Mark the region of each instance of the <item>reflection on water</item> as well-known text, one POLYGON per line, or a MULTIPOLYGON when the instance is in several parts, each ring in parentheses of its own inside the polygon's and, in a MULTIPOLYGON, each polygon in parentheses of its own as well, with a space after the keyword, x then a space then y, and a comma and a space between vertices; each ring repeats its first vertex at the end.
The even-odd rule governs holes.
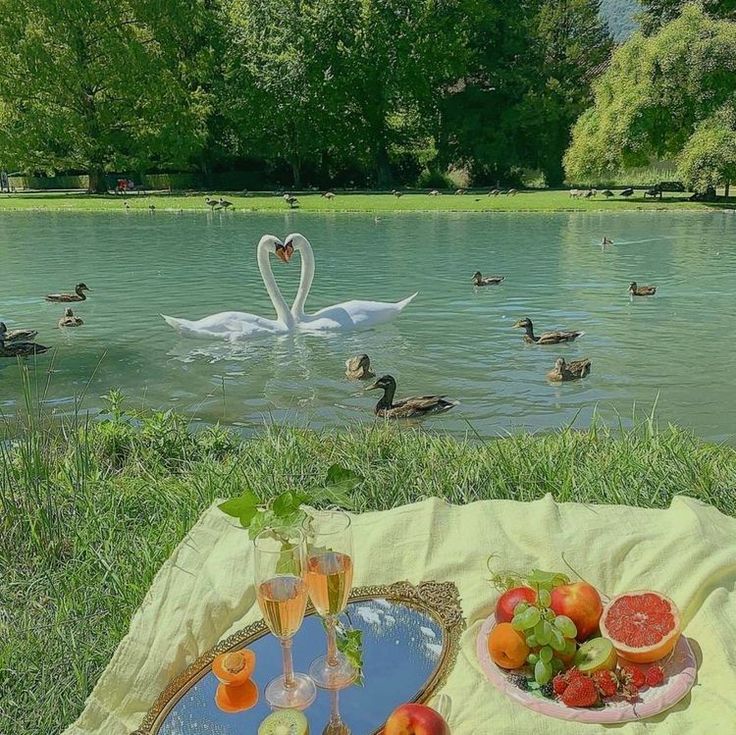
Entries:
MULTIPOLYGON (((731 383, 736 363, 736 305, 732 287, 736 266, 736 214, 714 213, 402 214, 376 221, 369 215, 138 214, 3 213, 0 218, 3 267, 0 271, 0 317, 12 326, 38 327, 40 342, 55 345, 55 356, 40 358, 37 379, 44 382, 46 368, 53 363, 50 397, 58 411, 74 411, 74 399, 91 381, 85 406, 95 409, 111 386, 119 386, 135 405, 174 408, 207 421, 222 421, 252 432, 267 420, 319 427, 370 422, 376 397, 343 377, 345 358, 367 352, 379 374, 392 373, 398 380, 398 394, 443 393, 462 402, 448 414, 424 421, 426 426, 460 433, 472 428, 485 436, 521 429, 537 430, 590 421, 595 409, 610 422, 629 421, 634 406, 643 414, 658 400, 659 418, 689 426, 706 439, 732 439, 736 397, 731 383), (193 318, 233 308, 272 317, 272 310, 255 264, 255 245, 263 232, 282 234, 297 230, 309 236, 315 249, 318 270, 307 311, 352 298, 398 300, 419 289, 420 295, 395 322, 364 332, 326 336, 288 336, 244 345, 180 339, 159 317, 160 312, 193 318), (92 288, 89 301, 76 308, 86 325, 64 332, 54 328, 62 306, 43 302, 44 293, 72 288, 81 279, 92 288), (526 347, 512 324, 522 316, 531 316, 538 332, 556 328, 583 329, 586 335, 570 346, 526 347), (592 359, 592 375, 584 382, 551 387, 544 378, 557 356, 592 359), (475 270, 506 275, 503 286, 474 289, 470 278, 475 270), (657 296, 630 301, 625 290, 630 280, 658 285, 657 296), (600 249, 604 234, 616 244, 600 249)), ((8 413, 19 403, 21 389, 17 369, 10 360, 0 363, 0 409, 8 413)), ((299 259, 287 264, 274 261, 274 273, 290 303, 299 279, 299 259)))
MULTIPOLYGON (((377 730, 396 707, 415 698, 438 666, 444 642, 443 631, 435 620, 423 612, 396 602, 378 599, 347 604, 347 613, 354 628, 363 630, 364 684, 343 689, 337 697, 325 690, 318 690, 317 700, 305 711, 312 733, 327 735, 370 735, 377 730)), ((218 709, 214 700, 218 681, 210 671, 201 679, 175 704, 158 731, 162 735, 240 735, 257 732, 258 725, 270 712, 263 696, 253 710, 227 715, 218 709)), ((294 639, 294 665, 296 671, 307 671, 311 661, 324 653, 324 629, 319 616, 308 616, 294 639)), ((262 691, 269 681, 281 673, 282 660, 278 639, 266 634, 249 647, 256 653, 256 667, 253 679, 262 691)))

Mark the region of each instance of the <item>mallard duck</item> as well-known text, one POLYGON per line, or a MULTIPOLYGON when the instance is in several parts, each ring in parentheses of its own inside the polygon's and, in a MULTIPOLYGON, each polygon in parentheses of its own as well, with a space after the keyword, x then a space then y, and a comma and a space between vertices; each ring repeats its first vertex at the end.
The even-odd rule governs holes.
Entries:
POLYGON ((42 345, 27 341, 6 342, 4 335, 7 331, 4 324, 0 322, 0 357, 21 357, 44 353, 51 348, 42 345))
POLYGON ((65 293, 49 294, 45 296, 45 300, 51 302, 74 302, 85 301, 87 297, 84 292, 90 290, 86 284, 82 282, 76 285, 74 294, 65 293))
POLYGON ((514 323, 513 328, 524 328, 526 332, 523 339, 526 343, 543 345, 548 344, 555 344, 574 341, 578 337, 583 336, 585 332, 579 331, 555 331, 545 332, 538 337, 534 334, 532 321, 528 318, 524 318, 514 323))
POLYGON ((348 378, 354 380, 362 380, 375 377, 375 373, 370 370, 370 358, 366 353, 349 358, 345 363, 346 369, 345 373, 348 378))
POLYGON ((638 286, 636 282, 631 282, 629 286, 628 291, 632 296, 648 296, 656 294, 656 286, 645 285, 643 286, 638 286))
POLYGON ((84 323, 82 319, 74 315, 71 308, 67 308, 65 311, 64 316, 59 320, 58 325, 60 328, 69 327, 75 327, 80 326, 84 323))
POLYGON ((36 330, 28 329, 22 329, 8 330, 4 322, 0 322, 0 341, 10 342, 21 341, 28 341, 36 337, 38 333, 36 330))
POLYGON ((576 361, 572 361, 568 363, 562 358, 557 358, 554 369, 547 373, 547 380, 558 382, 570 381, 584 378, 591 373, 591 360, 587 359, 576 361))
POLYGON ((385 418, 407 418, 418 417, 433 413, 438 413, 446 411, 457 405, 457 402, 447 400, 442 396, 414 396, 394 402, 394 397, 396 389, 396 381, 391 375, 385 375, 377 380, 373 385, 369 386, 366 390, 382 389, 385 393, 375 406, 374 413, 385 418))
POLYGON ((474 286, 481 287, 479 286, 497 285, 501 284, 505 278, 505 276, 482 276, 481 271, 476 271, 473 276, 473 282, 474 286))

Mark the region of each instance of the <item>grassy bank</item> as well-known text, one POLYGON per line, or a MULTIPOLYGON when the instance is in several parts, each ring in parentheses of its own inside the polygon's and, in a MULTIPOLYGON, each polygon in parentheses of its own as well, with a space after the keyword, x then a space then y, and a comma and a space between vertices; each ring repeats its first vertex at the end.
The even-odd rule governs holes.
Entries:
POLYGON ((482 498, 537 499, 549 492, 558 500, 666 507, 675 493, 687 493, 736 516, 736 449, 703 444, 677 428, 658 432, 651 422, 631 432, 565 431, 545 436, 524 435, 479 443, 376 424, 374 428, 328 434, 286 429, 266 430, 260 437, 243 442, 216 427, 192 437, 185 422, 173 415, 128 416, 116 398, 110 408, 111 420, 66 426, 50 426, 37 414, 5 424, 0 447, 0 734, 37 735, 56 733, 77 716, 96 679, 118 644, 160 565, 207 506, 217 497, 239 495, 248 486, 264 499, 285 489, 305 487, 321 479, 334 461, 364 477, 354 494, 355 510, 388 508, 432 495, 460 504, 482 498))
MULTIPOLYGON (((334 199, 327 199, 316 193, 298 194, 299 208, 293 212, 368 212, 372 213, 426 211, 467 212, 521 212, 661 210, 681 209, 694 210, 736 207, 736 198, 710 203, 688 202, 686 194, 670 194, 661 199, 644 199, 643 188, 627 199, 617 195, 607 200, 600 195, 591 199, 572 198, 567 191, 521 191, 514 196, 488 196, 487 191, 462 195, 444 193, 438 196, 431 196, 427 193, 407 193, 398 198, 391 194, 338 193, 334 199)), ((184 195, 155 194, 125 197, 110 195, 67 194, 55 192, 51 193, 0 195, 0 211, 27 210, 72 211, 117 211, 123 213, 150 213, 149 206, 154 205, 156 211, 195 211, 208 212, 210 208, 205 203, 205 193, 196 192, 184 195), (125 208, 124 201, 128 201, 129 209, 125 208)), ((227 193, 226 198, 234 204, 234 214, 253 211, 280 212, 290 211, 282 196, 275 194, 246 196, 227 193)), ((216 212, 216 216, 228 216, 233 210, 229 212, 216 212)))

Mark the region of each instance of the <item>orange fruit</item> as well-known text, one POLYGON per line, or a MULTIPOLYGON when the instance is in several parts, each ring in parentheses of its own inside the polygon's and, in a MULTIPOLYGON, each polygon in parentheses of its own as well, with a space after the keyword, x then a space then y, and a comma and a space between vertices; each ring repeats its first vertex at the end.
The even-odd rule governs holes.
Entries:
POLYGON ((681 626, 679 610, 673 601, 660 593, 647 590, 625 593, 613 598, 604 608, 600 621, 601 635, 612 642, 617 653, 623 659, 637 663, 648 663, 660 660, 670 653, 679 639, 681 626))
POLYGON ((259 697, 258 686, 252 681, 248 680, 244 683, 239 685, 228 685, 222 684, 218 685, 215 696, 215 701, 218 708, 222 711, 228 713, 235 713, 244 711, 252 708, 257 704, 259 697))
POLYGON ((525 662, 530 650, 522 633, 515 630, 510 622, 503 622, 495 626, 489 635, 487 644, 489 653, 493 661, 499 666, 506 669, 513 669, 521 667, 525 662))

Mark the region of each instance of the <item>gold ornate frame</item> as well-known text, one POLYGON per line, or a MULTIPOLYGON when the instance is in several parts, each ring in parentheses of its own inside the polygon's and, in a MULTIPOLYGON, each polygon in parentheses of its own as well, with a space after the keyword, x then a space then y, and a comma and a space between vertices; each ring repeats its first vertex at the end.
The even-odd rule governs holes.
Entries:
MULTIPOLYGON (((396 601, 418 609, 434 618, 443 630, 445 640, 439 662, 429 679, 415 698, 415 702, 426 702, 444 683, 457 658, 460 638, 465 626, 457 586, 452 582, 427 581, 415 586, 406 580, 385 586, 369 586, 353 589, 348 602, 358 602, 378 598, 396 601)), ((264 620, 260 620, 238 631, 202 655, 170 682, 151 707, 140 726, 132 735, 156 735, 168 714, 183 695, 200 679, 208 673, 215 657, 230 650, 248 645, 269 632, 264 620)), ((307 610, 306 615, 313 614, 315 609, 310 605, 307 610)), ((382 727, 374 735, 383 732, 382 727)))

